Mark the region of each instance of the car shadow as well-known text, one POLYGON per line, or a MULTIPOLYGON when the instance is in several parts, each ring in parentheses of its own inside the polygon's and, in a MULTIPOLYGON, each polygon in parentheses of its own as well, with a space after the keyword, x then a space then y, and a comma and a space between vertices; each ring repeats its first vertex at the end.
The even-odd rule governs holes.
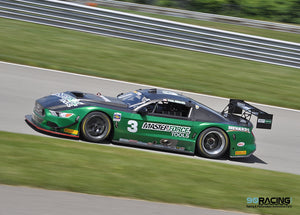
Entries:
POLYGON ((269 164, 266 162, 254 155, 251 155, 251 156, 244 158, 229 158, 228 160, 233 162, 240 163, 254 163, 265 164, 269 164))
MULTIPOLYGON (((225 160, 237 163, 250 163, 269 164, 266 162, 254 155, 252 155, 248 157, 234 158, 230 158, 228 154, 226 154, 222 157, 217 159, 204 158, 210 160, 225 160)), ((146 149, 150 151, 155 151, 168 153, 172 154, 176 154, 185 156, 194 157, 198 157, 200 156, 193 154, 195 153, 187 152, 171 151, 167 149, 159 149, 151 148, 143 146, 126 144, 124 143, 115 142, 112 144, 116 145, 125 146, 125 147, 134 148, 146 149)))

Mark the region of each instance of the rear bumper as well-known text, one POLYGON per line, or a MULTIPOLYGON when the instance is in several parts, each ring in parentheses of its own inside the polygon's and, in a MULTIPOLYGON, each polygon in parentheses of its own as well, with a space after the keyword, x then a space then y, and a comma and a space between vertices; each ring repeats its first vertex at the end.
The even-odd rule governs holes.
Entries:
POLYGON ((56 136, 61 136, 68 137, 72 138, 79 139, 79 135, 73 135, 60 132, 50 130, 40 127, 33 119, 32 115, 26 115, 25 118, 25 120, 28 124, 30 126, 34 129, 42 133, 44 133, 56 136))

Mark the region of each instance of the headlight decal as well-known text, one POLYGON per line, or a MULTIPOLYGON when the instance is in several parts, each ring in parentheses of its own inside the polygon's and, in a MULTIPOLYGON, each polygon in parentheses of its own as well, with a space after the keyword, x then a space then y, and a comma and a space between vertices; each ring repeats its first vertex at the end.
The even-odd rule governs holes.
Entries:
POLYGON ((58 112, 50 110, 49 111, 52 116, 54 116, 64 118, 69 118, 75 114, 72 113, 58 112))
POLYGON ((59 117, 66 118, 68 118, 74 115, 75 114, 69 113, 60 112, 58 113, 59 117))

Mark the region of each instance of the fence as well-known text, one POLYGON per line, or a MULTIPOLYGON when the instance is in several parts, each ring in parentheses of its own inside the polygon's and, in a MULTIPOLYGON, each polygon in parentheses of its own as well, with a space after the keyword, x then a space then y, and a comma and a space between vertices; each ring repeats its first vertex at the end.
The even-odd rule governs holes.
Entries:
POLYGON ((256 61, 292 67, 296 68, 300 68, 300 44, 241 34, 185 24, 135 15, 109 10, 81 5, 72 3, 53 0, 1 0, 0 5, 0 17, 25 21, 80 31, 97 34, 133 40, 143 42, 208 53, 256 61))
MULTIPOLYGON (((162 7, 150 5, 138 4, 129 2, 109 0, 92 0, 92 2, 97 3, 101 6, 112 7, 116 8, 132 10, 157 14, 173 16, 187 18, 202 20, 216 22, 226 23, 245 26, 275 30, 300 34, 300 26, 293 24, 288 24, 256 20, 229 16, 213 14, 200 12, 184 10, 171 8, 162 7)), ((66 0, 71 2, 86 3, 91 1, 85 0, 66 0)))

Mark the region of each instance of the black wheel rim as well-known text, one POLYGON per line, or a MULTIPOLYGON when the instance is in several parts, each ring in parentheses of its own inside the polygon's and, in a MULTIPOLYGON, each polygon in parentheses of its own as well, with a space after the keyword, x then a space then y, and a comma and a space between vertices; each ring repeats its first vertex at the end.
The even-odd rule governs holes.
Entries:
POLYGON ((107 126, 106 122, 100 117, 92 117, 87 123, 87 125, 86 130, 88 134, 94 137, 99 137, 105 134, 105 129, 106 131, 107 126))

